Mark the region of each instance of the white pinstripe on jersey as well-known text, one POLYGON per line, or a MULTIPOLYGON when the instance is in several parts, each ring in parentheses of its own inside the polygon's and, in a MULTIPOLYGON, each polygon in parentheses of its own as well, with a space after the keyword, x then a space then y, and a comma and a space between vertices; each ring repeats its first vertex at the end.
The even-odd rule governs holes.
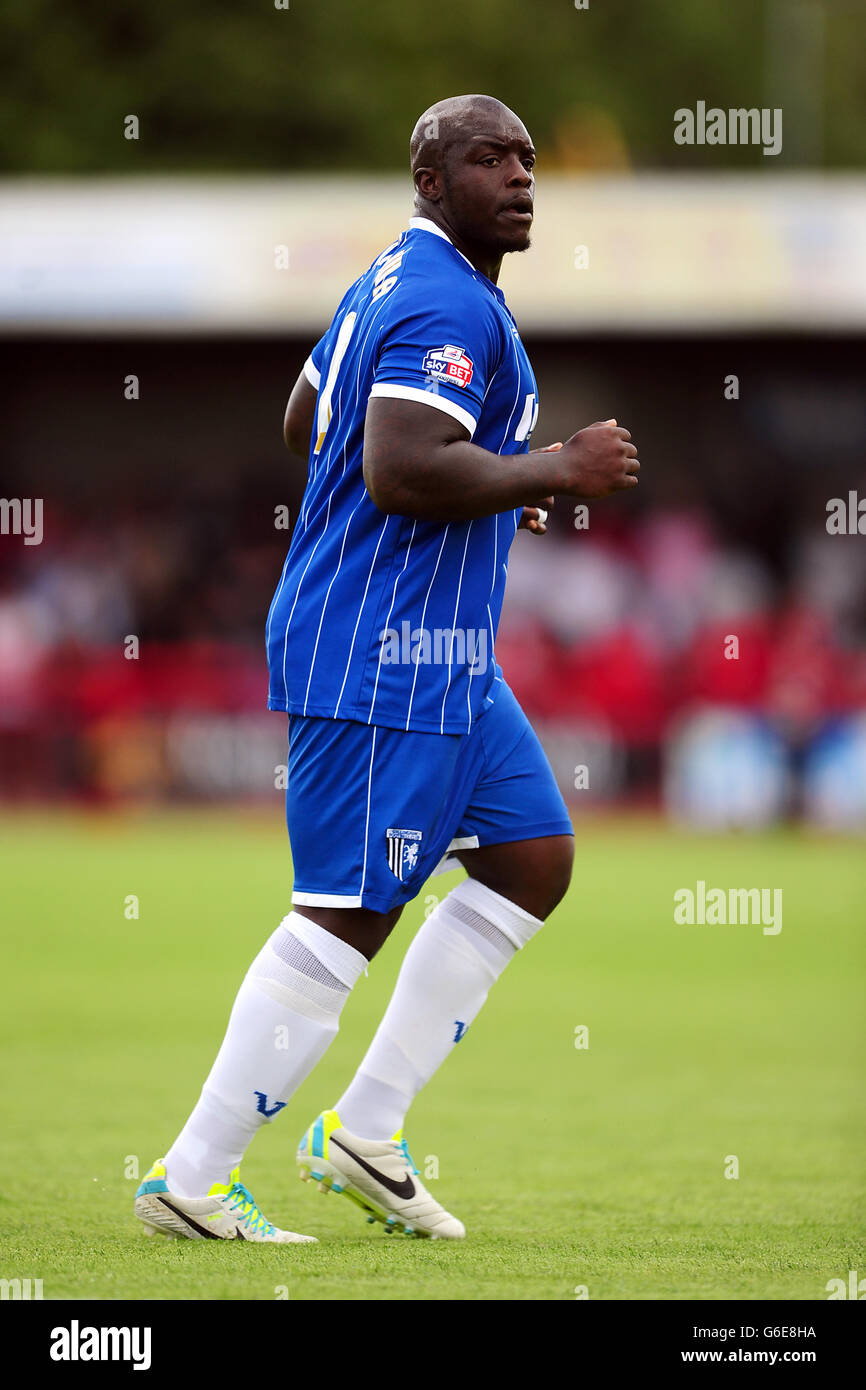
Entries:
POLYGON ((416 218, 409 230, 387 248, 346 293, 330 327, 304 365, 305 378, 320 390, 306 491, 292 544, 267 616, 266 633, 271 679, 268 706, 297 713, 445 733, 465 732, 494 694, 498 674, 491 654, 504 590, 506 553, 521 510, 464 522, 438 523, 383 515, 373 503, 363 482, 363 431, 368 399, 373 395, 421 401, 458 419, 477 445, 496 453, 525 452, 529 441, 515 438, 514 423, 524 400, 521 427, 532 422, 537 391, 531 368, 501 294, 432 223, 416 218), (394 659, 381 634, 411 634, 410 656, 394 659), (479 636, 492 645, 489 665, 478 664, 479 636), (424 645, 427 635, 443 640, 424 645))

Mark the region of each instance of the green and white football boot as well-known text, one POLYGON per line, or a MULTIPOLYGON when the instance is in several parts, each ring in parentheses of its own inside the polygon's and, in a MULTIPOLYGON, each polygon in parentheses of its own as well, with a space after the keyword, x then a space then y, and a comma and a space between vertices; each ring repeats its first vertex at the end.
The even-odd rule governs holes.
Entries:
POLYGON ((297 1162, 302 1180, 318 1180, 320 1190, 345 1194, 364 1211, 368 1220, 382 1222, 387 1233, 401 1231, 414 1236, 438 1239, 461 1239, 466 1235, 463 1224, 443 1208, 423 1186, 401 1133, 386 1141, 365 1139, 352 1134, 343 1128, 336 1110, 329 1110, 322 1113, 304 1134, 297 1153, 297 1162))
POLYGON ((233 1171, 227 1184, 214 1183, 206 1196, 198 1198, 182 1197, 171 1192, 167 1181, 164 1160, 158 1160, 145 1177, 136 1194, 134 1208, 148 1235, 163 1234, 191 1239, 236 1239, 259 1243, 315 1243, 317 1238, 278 1229, 264 1217, 250 1192, 239 1180, 239 1168, 233 1171))

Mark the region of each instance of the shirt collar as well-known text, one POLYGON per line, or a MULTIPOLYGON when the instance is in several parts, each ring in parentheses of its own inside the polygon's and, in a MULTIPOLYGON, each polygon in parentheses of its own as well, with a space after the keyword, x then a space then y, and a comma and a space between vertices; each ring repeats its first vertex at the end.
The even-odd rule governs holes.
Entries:
MULTIPOLYGON (((409 229, 420 229, 431 233, 446 241, 461 257, 476 276, 480 274, 468 259, 458 249, 444 230, 430 219, 422 216, 414 215, 410 218, 409 229)), ((481 276, 493 290, 501 294, 497 287, 485 276, 481 276)))
POLYGON ((453 245, 450 238, 445 231, 436 224, 433 220, 423 216, 417 215, 413 215, 410 219, 409 224, 410 228, 416 228, 427 231, 443 239, 450 244, 453 245))

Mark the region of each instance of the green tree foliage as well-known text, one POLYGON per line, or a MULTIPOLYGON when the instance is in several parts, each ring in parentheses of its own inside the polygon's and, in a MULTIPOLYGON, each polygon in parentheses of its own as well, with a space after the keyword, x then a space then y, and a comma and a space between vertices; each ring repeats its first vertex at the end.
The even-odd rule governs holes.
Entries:
POLYGON ((549 168, 746 168, 770 164, 755 147, 682 147, 673 143, 673 111, 680 106, 784 106, 786 146, 772 167, 790 166, 808 157, 835 168, 859 163, 866 143, 866 46, 863 42, 862 0, 786 0, 790 10, 804 7, 823 37, 816 46, 814 24, 790 60, 798 81, 785 84, 788 44, 784 19, 767 23, 774 0, 590 0, 585 10, 567 0, 290 0, 287 10, 262 0, 5 0, 0 37, 0 167, 10 172, 58 173, 394 169, 404 166, 409 129, 422 108, 445 95, 479 89, 497 94, 524 117, 549 168), (123 139, 123 120, 130 113, 140 117, 140 140, 123 139), (798 103, 803 71, 813 100, 798 103), (797 121, 817 128, 798 135, 797 121))

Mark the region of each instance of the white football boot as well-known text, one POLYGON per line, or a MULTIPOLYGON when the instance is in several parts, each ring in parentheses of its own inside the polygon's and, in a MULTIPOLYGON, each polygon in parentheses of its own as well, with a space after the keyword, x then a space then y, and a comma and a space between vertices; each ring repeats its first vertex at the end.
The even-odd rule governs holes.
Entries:
POLYGON ((368 1221, 381 1221, 387 1233, 402 1231, 410 1235, 440 1239, 461 1239, 466 1235, 463 1224, 443 1208, 422 1185, 404 1139, 400 1133, 385 1141, 361 1138, 343 1129, 337 1111, 330 1110, 322 1113, 303 1136, 296 1156, 302 1180, 318 1180, 320 1190, 341 1193, 351 1198, 367 1215, 368 1221))
POLYGON ((182 1197, 171 1192, 167 1184, 164 1160, 157 1160, 141 1184, 135 1196, 135 1215, 143 1222, 147 1235, 161 1234, 192 1239, 236 1239, 260 1243, 316 1243, 316 1238, 279 1229, 265 1219, 248 1189, 239 1180, 239 1168, 232 1171, 229 1184, 214 1183, 206 1196, 198 1198, 182 1197))

